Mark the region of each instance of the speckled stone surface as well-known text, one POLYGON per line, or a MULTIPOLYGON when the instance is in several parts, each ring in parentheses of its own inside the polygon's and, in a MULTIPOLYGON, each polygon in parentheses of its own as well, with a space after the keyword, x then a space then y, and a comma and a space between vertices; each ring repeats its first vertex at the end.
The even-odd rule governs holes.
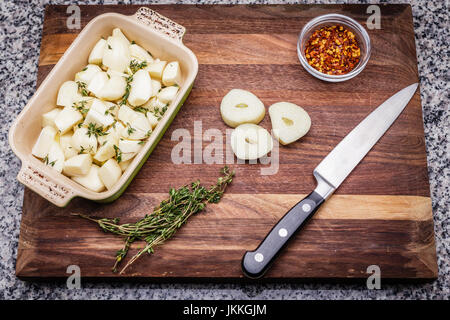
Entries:
MULTIPOLYGON (((152 284, 122 283, 82 283, 82 289, 70 290, 65 287, 65 283, 35 283, 21 281, 14 276, 24 188, 15 180, 21 163, 10 150, 7 135, 11 123, 32 95, 35 89, 44 9, 45 4, 69 4, 71 1, 3 0, 0 4, 0 218, 0 299, 450 299, 450 252, 449 229, 450 193, 450 114, 449 33, 448 0, 411 1, 413 12, 421 91, 428 162, 434 217, 439 270, 439 279, 431 283, 417 284, 382 284, 381 290, 368 290, 364 285, 348 284, 220 284, 152 284)), ((282 1, 190 1, 163 1, 169 3, 282 3, 282 1)), ((158 1, 82 1, 78 4, 130 4, 153 3, 158 1)), ((373 1, 306 1, 306 3, 364 3, 373 1)), ((380 1, 384 3, 404 3, 409 1, 380 1)), ((283 3, 299 3, 293 1, 283 3)))

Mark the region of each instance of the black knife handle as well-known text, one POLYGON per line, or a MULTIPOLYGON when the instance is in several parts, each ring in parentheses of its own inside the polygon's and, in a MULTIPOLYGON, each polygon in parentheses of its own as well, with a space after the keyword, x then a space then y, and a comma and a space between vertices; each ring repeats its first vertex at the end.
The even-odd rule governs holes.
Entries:
POLYGON ((324 200, 315 190, 289 210, 271 230, 255 251, 247 251, 243 257, 242 262, 242 269, 245 275, 250 278, 258 278, 264 275, 273 261, 274 261, 280 252, 291 238, 305 225, 308 220, 318 209, 324 200))

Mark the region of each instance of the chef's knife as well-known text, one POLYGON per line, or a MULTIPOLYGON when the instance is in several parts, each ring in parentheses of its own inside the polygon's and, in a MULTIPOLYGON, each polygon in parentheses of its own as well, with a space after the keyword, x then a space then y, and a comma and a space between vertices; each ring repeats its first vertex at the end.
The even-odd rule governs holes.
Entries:
POLYGON ((351 131, 322 161, 314 170, 313 174, 317 182, 315 190, 289 210, 272 229, 256 250, 246 252, 242 260, 242 268, 245 275, 251 278, 258 278, 263 275, 289 240, 305 225, 308 220, 319 208, 324 201, 329 198, 345 179, 389 128, 406 106, 416 91, 419 84, 415 83, 403 89, 391 97, 378 107, 351 131))

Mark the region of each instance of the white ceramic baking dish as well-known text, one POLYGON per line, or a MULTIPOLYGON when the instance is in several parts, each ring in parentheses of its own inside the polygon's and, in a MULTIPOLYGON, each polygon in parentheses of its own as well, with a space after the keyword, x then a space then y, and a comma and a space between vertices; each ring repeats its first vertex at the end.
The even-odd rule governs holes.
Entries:
POLYGON ((111 202, 118 198, 125 190, 151 153, 174 118, 183 103, 189 94, 198 71, 198 62, 196 57, 182 42, 182 38, 185 32, 185 28, 167 18, 148 8, 142 7, 132 16, 113 13, 102 14, 89 22, 70 46, 43 82, 25 107, 12 124, 9 133, 9 142, 12 149, 22 162, 22 166, 17 177, 20 182, 52 203, 61 207, 67 205, 75 196, 101 202, 111 202), (176 60, 180 62, 183 77, 183 81, 176 99, 171 104, 155 129, 142 149, 135 157, 113 189, 102 192, 93 192, 47 166, 38 159, 32 156, 31 151, 41 129, 41 115, 56 106, 56 98, 59 87, 63 82, 73 79, 75 74, 87 64, 88 57, 91 50, 100 37, 106 38, 116 27, 120 28, 128 38, 135 41, 160 59, 169 61, 176 60))

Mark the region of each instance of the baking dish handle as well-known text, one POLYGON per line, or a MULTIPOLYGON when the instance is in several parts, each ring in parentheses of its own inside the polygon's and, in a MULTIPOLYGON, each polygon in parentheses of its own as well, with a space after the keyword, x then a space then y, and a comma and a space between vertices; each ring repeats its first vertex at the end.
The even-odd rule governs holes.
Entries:
POLYGON ((28 163, 23 163, 21 168, 18 174, 17 179, 23 184, 50 202, 54 204, 59 207, 63 207, 67 205, 71 199, 73 199, 76 195, 74 191, 70 189, 70 187, 62 185, 61 183, 57 182, 48 175, 42 171, 33 166, 28 163))
POLYGON ((186 30, 184 27, 164 16, 149 8, 145 7, 141 7, 134 15, 136 19, 160 33, 173 39, 181 42, 186 30))

